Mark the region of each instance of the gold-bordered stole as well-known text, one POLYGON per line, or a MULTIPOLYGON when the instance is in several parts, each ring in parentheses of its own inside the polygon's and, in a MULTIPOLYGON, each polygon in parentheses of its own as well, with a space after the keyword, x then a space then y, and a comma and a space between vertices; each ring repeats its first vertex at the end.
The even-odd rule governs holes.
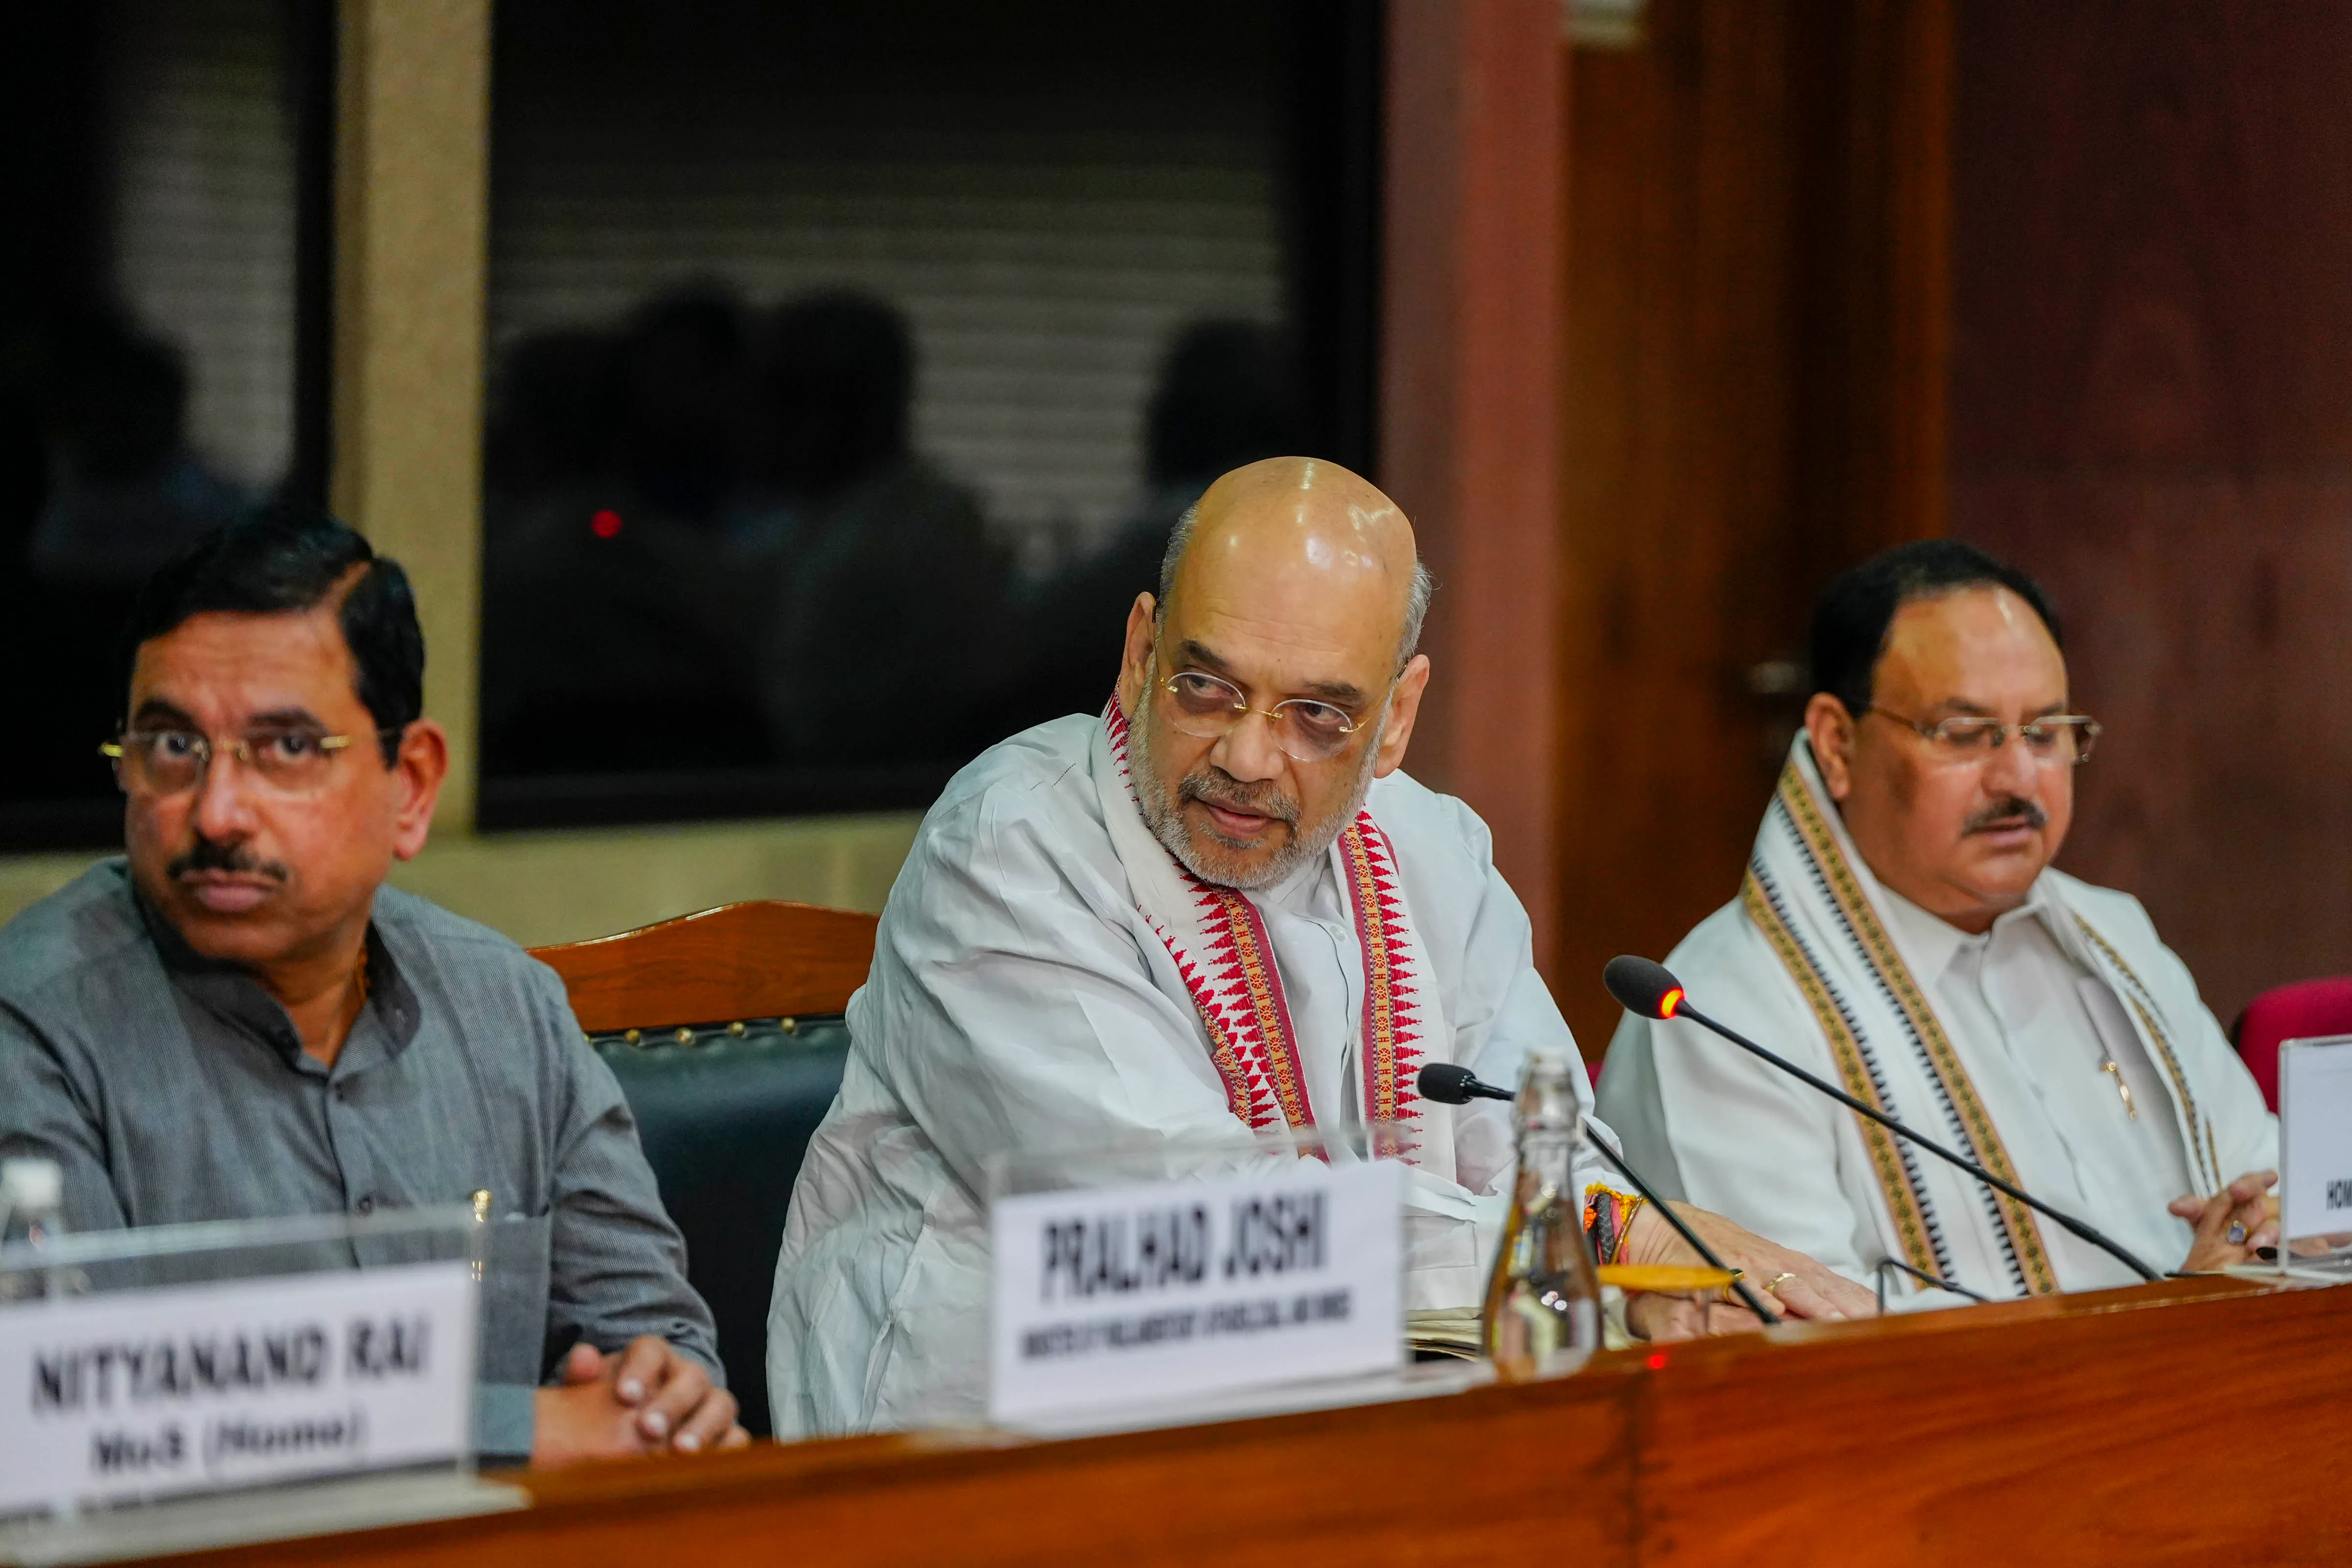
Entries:
POLYGON ((2210 1119, 2201 1115, 2183 1068, 2161 1023, 2153 994, 2125 959, 2081 913, 2069 909, 2078 931, 2126 983, 2122 988, 2140 1023, 2145 1037, 2154 1045, 2176 1092, 2189 1131, 2192 1160, 2200 1168, 2200 1179, 2208 1182, 2206 1192, 2218 1193, 2226 1183, 2219 1165, 2217 1144, 2210 1119))
POLYGON ((1401 923, 1393 914, 1395 869, 1392 853, 1368 814, 1361 814, 1339 838, 1364 965, 1364 1000, 1362 1027, 1366 1120, 1372 1123, 1405 1123, 1417 1116, 1417 1096, 1410 1077, 1423 1054, 1414 1045, 1416 1018, 1411 986, 1400 984, 1400 977, 1411 978, 1401 923))
MULTIPOLYGON (((1847 1093, 1885 1114, 1885 1103, 1860 1042, 1833 995, 1832 986, 1764 890, 1752 868, 1742 881, 1742 902, 1750 920, 1769 942, 1811 1008, 1828 1042, 1847 1093)), ((1927 1204, 1896 1147, 1895 1136, 1879 1123, 1856 1113, 1854 1117, 1906 1263, 1924 1274, 1937 1275, 1941 1267, 1934 1253, 1926 1215, 1927 1204)))
POLYGON ((1243 895, 1232 889, 1202 884, 1216 903, 1223 930, 1214 945, 1230 944, 1229 959, 1239 970, 1247 993, 1259 1047, 1260 1064, 1289 1126, 1296 1130, 1315 1122, 1305 1088, 1293 1029, 1268 936, 1255 906, 1243 895))
MULTIPOLYGON (((1778 792, 1807 852, 1823 873, 1823 883, 1919 1042, 1977 1156, 1978 1163, 2012 1185, 2020 1185, 1997 1130, 1932 1010, 1864 892, 1811 794, 1792 764, 1784 773, 1778 792)), ((2030 1208, 2003 1194, 1994 1192, 1995 1208, 2030 1294, 2053 1294, 2058 1291, 2053 1267, 2036 1215, 2030 1208)))

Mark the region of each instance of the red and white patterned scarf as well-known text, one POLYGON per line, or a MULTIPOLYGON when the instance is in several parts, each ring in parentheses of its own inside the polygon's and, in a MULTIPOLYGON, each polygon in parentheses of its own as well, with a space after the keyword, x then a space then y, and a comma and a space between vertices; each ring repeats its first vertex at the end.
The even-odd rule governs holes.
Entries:
MULTIPOLYGON (((1107 707, 1093 761, 1107 822, 1139 910, 1173 960, 1202 1024, 1205 1047, 1225 1086, 1230 1110, 1253 1131, 1317 1123, 1286 992, 1263 918, 1247 894, 1200 879, 1171 854, 1145 824, 1129 773, 1127 722, 1115 698, 1107 707)), ((1424 1061, 1448 1059, 1450 1041, 1436 986, 1429 974, 1389 838, 1365 810, 1338 837, 1329 854, 1347 893, 1363 962, 1364 996, 1357 1040, 1362 1116, 1367 1123, 1391 1122, 1402 1135, 1403 1159, 1450 1176, 1454 1166, 1450 1118, 1426 1115, 1414 1081, 1424 1061)))

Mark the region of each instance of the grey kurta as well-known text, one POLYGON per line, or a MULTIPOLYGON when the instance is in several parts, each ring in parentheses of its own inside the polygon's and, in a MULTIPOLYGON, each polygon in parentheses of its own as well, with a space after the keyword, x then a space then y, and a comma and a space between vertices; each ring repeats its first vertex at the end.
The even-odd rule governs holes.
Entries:
POLYGON ((612 1350, 644 1333, 663 1337, 719 1375, 711 1317, 686 1279, 683 1241, 664 1211, 617 1081, 584 1041, 557 975, 496 932, 392 888, 379 891, 369 938, 371 995, 331 1069, 303 1053, 286 1013, 243 971, 198 958, 134 894, 125 861, 104 862, 0 929, 0 1156, 42 1155, 62 1165, 68 1227, 82 1230, 459 1203, 488 1188, 499 1212, 543 1219, 549 1255, 542 1364, 509 1371, 515 1382, 485 1398, 485 1452, 528 1452, 530 1380, 575 1340, 612 1350))

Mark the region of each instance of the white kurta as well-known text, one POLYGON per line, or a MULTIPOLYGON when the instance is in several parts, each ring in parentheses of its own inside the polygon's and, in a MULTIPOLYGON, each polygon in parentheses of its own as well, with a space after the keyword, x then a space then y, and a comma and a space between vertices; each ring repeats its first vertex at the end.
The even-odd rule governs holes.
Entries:
MULTIPOLYGON (((831 1433, 975 1420, 984 1413, 987 1253, 983 1164, 992 1153, 1235 1134, 1238 1125, 1183 978, 1139 910, 1110 837, 1097 780, 1099 719, 1073 715, 998 744, 958 775, 929 813, 887 903, 869 979, 849 1004, 850 1054, 842 1091, 813 1142, 793 1196, 770 1321, 769 1378, 778 1435, 831 1433)), ((1397 773, 1374 784, 1366 805, 1391 843, 1452 1038, 1426 1043, 1428 1058, 1460 1061, 1490 1081, 1515 1086, 1529 1051, 1575 1052, 1570 1032, 1532 965, 1529 922, 1492 863, 1486 828, 1466 806, 1397 773)), ((1279 888, 1255 897, 1286 988, 1308 1091, 1326 1118, 1360 1119, 1362 1077, 1353 1058, 1363 1013, 1364 963, 1332 857, 1325 856, 1279 888)), ((1416 1172, 1410 1306, 1475 1304, 1513 1160, 1509 1106, 1486 1101, 1473 1108, 1423 1107, 1453 1123, 1453 1170, 1416 1172)))
MULTIPOLYGON (((2177 957, 2162 944, 2137 899, 2045 870, 2027 903, 1972 937, 1884 889, 1855 857, 1853 870, 1951 1041, 2028 1192, 2092 1224, 2158 1269, 2179 1267, 2192 1242, 2190 1226, 2165 1212, 2169 1200, 2196 1189, 2174 1089, 2131 1026, 2123 1002, 2086 959, 2067 903, 2084 914, 2157 996, 2200 1116, 2210 1125, 2223 1180, 2276 1163, 2276 1122, 2177 957), (2137 1117, 2126 1112, 2109 1058, 2131 1090, 2137 1117)), ((1630 1156, 1652 1181, 1865 1283, 1881 1258, 1902 1256, 1853 1114, 1685 1020, 1659 1025, 1627 1016, 1613 1039, 1600 1099, 1630 1156)), ((1666 961, 1696 1007, 1832 1082, 1840 1078, 1827 1038, 1787 969, 1738 900, 1699 925, 1666 961)), ((1916 1160, 1949 1251, 1954 1282, 1995 1299, 2017 1294, 1979 1184, 1929 1155, 1916 1160)), ((2122 1264, 2045 1221, 2042 1226, 2062 1289, 2084 1290, 2136 1282, 2122 1264)), ((1955 1141, 1929 1117, 1930 1096, 1897 1079, 1889 1085, 1895 1113, 1950 1148, 1955 1141)), ((1894 1285, 1889 1305, 1952 1305, 1959 1296, 1894 1285)), ((1905 1069, 1900 1051, 1883 1050, 1890 1077, 1905 1069)))

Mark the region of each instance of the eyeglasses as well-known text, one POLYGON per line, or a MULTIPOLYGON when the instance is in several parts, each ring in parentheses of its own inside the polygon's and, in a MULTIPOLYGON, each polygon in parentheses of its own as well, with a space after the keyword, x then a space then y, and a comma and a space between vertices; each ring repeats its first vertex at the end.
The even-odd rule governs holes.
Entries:
POLYGON ((1993 755, 2012 733, 2022 741, 2034 762, 2047 766, 2079 765, 2090 758, 2102 727, 2089 716, 2077 714, 2049 715, 2021 723, 2008 725, 1994 718, 1972 715, 1950 716, 1930 725, 1874 706, 1865 710, 1906 726, 1929 742, 1937 759, 1954 763, 1980 762, 1993 755))
POLYGON ((1287 755, 1300 762, 1325 762, 1343 751, 1362 724, 1336 705, 1309 699, 1289 699, 1264 710, 1253 709, 1242 692, 1228 681, 1198 670, 1186 670, 1160 683, 1169 700, 1170 721, 1180 732, 1203 739, 1223 738, 1254 710, 1267 716, 1276 743, 1287 755))
MULTIPOLYGON (((113 761, 119 784, 128 793, 152 795, 173 795, 199 785, 215 755, 226 752, 264 786, 278 794, 295 795, 314 792, 328 781, 335 754, 368 736, 321 734, 299 728, 258 731, 238 739, 216 742, 203 734, 186 730, 124 730, 116 741, 100 745, 100 752, 113 761)), ((384 730, 376 734, 399 734, 398 730, 384 730)))

